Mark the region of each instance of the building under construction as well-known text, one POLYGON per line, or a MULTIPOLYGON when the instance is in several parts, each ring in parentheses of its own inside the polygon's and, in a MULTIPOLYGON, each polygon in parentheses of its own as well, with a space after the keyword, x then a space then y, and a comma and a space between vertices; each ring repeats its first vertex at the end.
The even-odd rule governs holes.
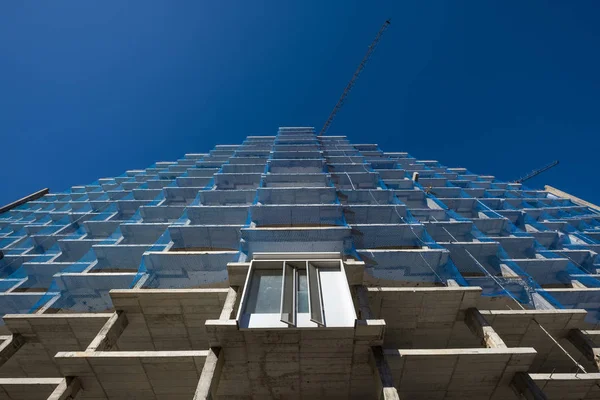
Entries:
POLYGON ((312 128, 288 126, 273 136, 248 136, 241 145, 219 145, 206 154, 188 154, 175 162, 164 162, 58 193, 41 194, 4 208, 0 216, 1 281, 0 314, 4 314, 0 350, 0 399, 7 399, 443 399, 600 399, 599 349, 600 269, 600 215, 594 206, 550 188, 536 190, 428 160, 418 160, 403 152, 384 152, 375 144, 353 144, 344 136, 317 136, 312 128))

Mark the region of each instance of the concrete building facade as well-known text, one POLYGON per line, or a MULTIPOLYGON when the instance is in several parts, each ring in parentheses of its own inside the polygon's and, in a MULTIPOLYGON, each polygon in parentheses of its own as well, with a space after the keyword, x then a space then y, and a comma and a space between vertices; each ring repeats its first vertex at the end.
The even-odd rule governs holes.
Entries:
POLYGON ((0 212, 0 313, 4 316, 0 334, 0 399, 519 399, 600 399, 600 332, 597 328, 600 308, 600 214, 594 206, 549 187, 539 191, 427 160, 417 160, 406 153, 381 151, 376 144, 353 144, 344 136, 317 136, 310 127, 284 127, 274 136, 248 136, 241 145, 219 145, 206 154, 189 154, 174 162, 164 162, 60 193, 45 193, 0 212))

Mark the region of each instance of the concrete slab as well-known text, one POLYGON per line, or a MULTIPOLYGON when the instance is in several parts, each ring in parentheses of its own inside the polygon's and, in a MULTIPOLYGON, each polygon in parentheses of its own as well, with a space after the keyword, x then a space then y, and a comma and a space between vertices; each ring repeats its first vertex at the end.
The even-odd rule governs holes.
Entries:
POLYGON ((600 395, 600 373, 532 373, 528 375, 534 383, 540 388, 549 400, 557 399, 566 400, 576 400, 598 399, 600 395))
POLYGON ((361 249, 399 249, 409 247, 422 247, 422 243, 421 239, 424 228, 422 224, 371 224, 357 224, 351 225, 352 229, 352 237, 356 248, 361 249))
POLYGON ((65 381, 64 378, 0 378, 0 399, 19 400, 47 400, 59 386, 65 381))
POLYGON ((149 274, 151 274, 152 278, 157 280, 157 287, 162 289, 177 288, 186 288, 225 284, 228 278, 226 267, 227 263, 235 261, 239 258, 239 251, 171 251, 169 252, 146 252, 143 257, 143 261, 149 274))
POLYGON ((9 314, 4 316, 4 321, 9 330, 14 334, 19 335, 27 341, 31 341, 36 343, 40 343, 49 354, 54 353, 59 350, 67 350, 78 351, 85 350, 90 343, 102 327, 112 315, 111 313, 81 313, 79 314, 9 314))
POLYGON ((477 299, 481 293, 481 287, 439 287, 434 288, 418 287, 369 287, 368 292, 369 303, 373 318, 386 320, 386 334, 384 340, 384 348, 440 348, 464 346, 479 347, 480 343, 476 337, 471 334, 464 322, 465 312, 468 308, 474 307, 477 299))
POLYGON ((446 277, 441 268, 448 262, 449 252, 444 249, 406 249, 402 250, 390 249, 357 249, 357 253, 366 264, 364 281, 371 286, 432 286, 445 284, 441 281, 446 277))
POLYGON ((588 311, 587 320, 591 323, 596 323, 600 318, 600 288, 549 288, 544 290, 566 308, 571 308, 584 309, 588 311))
POLYGON ((251 207, 251 220, 258 227, 292 227, 313 226, 317 227, 322 226, 343 226, 343 215, 342 208, 339 204, 317 205, 296 204, 294 205, 256 205, 251 207))
POLYGON ((155 243, 166 230, 169 224, 165 222, 159 222, 149 223, 143 222, 145 223, 125 223, 120 225, 120 227, 124 240, 122 244, 144 244, 151 245, 155 243))
POLYGON ((93 248, 98 260, 98 268, 105 269, 112 269, 137 270, 143 253, 150 247, 150 244, 120 244, 116 245, 94 245, 93 248))
POLYGON ((569 263, 569 260, 565 258, 533 258, 529 259, 511 259, 510 261, 514 262, 535 280, 541 286, 547 285, 566 284, 570 283, 567 273, 567 267, 569 263))
POLYGON ((242 249, 251 257, 253 253, 260 252, 335 252, 343 254, 350 250, 350 228, 345 226, 336 226, 334 227, 294 227, 272 228, 243 228, 241 232, 245 247, 242 249))
POLYGON ((186 212, 191 225, 241 225, 245 224, 248 217, 248 207, 243 205, 215 206, 193 206, 187 207, 186 212))
POLYGON ((393 374, 395 386, 401 398, 416 399, 490 398, 495 399, 516 399, 517 397, 510 387, 511 381, 515 373, 521 371, 527 371, 536 353, 534 348, 519 348, 469 349, 410 350, 400 349, 401 350, 385 349, 384 353, 393 374))
POLYGON ((113 290, 109 292, 116 310, 125 312, 129 322, 128 326, 119 337, 115 346, 120 350, 198 350, 208 348, 208 341, 204 326, 206 320, 219 317, 226 299, 229 289, 143 289, 113 290))
POLYGON ((334 187, 318 187, 316 188, 258 188, 257 192, 259 203, 264 204, 333 204, 336 200, 336 191, 334 187))
POLYGON ((174 243, 173 248, 178 249, 187 249, 191 251, 204 250, 220 251, 227 250, 237 250, 241 244, 239 242, 241 237, 240 230, 244 225, 188 225, 184 226, 178 225, 173 225, 168 228, 172 239, 174 243))
POLYGON ((435 241, 440 242, 464 241, 468 242, 471 237, 471 231, 473 225, 471 221, 456 221, 424 221, 423 223, 427 232, 428 232, 435 241))
POLYGON ((481 313, 506 343, 510 347, 534 347, 538 353, 531 366, 530 372, 550 372, 554 370, 558 372, 568 372, 573 370, 574 363, 557 344, 557 342, 575 358, 579 360, 579 352, 568 342, 567 337, 571 329, 583 329, 589 325, 584 321, 587 313, 584 309, 527 310, 504 309, 506 310, 480 310, 481 313))
POLYGON ((216 206, 227 205, 251 205, 256 195, 256 190, 237 190, 233 191, 229 190, 209 190, 205 191, 200 191, 198 194, 201 204, 208 206, 212 205, 216 206))
POLYGON ((62 374, 66 376, 77 376, 81 384, 81 393, 84 398, 101 398, 111 400, 142 399, 162 400, 189 399, 193 397, 208 351, 119 351, 97 352, 60 352, 56 354, 55 359, 60 368, 62 374))
POLYGON ((110 318, 111 314, 20 314, 18 315, 5 315, 4 320, 7 327, 12 334, 23 338, 24 342, 20 348, 0 366, 0 377, 6 378, 11 377, 27 377, 31 378, 56 377, 62 377, 52 356, 61 350, 73 350, 77 351, 84 350, 94 338, 102 326, 110 318))

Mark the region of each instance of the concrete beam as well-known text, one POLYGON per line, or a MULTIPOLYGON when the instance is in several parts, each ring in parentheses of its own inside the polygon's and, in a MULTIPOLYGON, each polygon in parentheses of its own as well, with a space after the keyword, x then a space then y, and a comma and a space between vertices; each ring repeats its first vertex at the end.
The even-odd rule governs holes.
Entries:
POLYGON ((122 311, 117 311, 108 320, 94 339, 87 348, 86 351, 90 352, 110 350, 112 347, 116 345, 118 339, 128 325, 128 321, 124 312, 122 311))
POLYGON ((48 398, 47 400, 68 400, 75 399, 80 389, 80 383, 78 379, 74 377, 66 377, 57 387, 53 392, 48 398))
POLYGON ((508 348, 504 342, 480 312, 475 308, 470 308, 466 311, 465 318, 465 323, 476 336, 481 339, 483 345, 484 345, 488 348, 508 348))
POLYGON ((234 311, 237 299, 237 293, 238 287, 230 287, 222 310, 219 319, 223 320, 227 320, 231 319, 232 314, 234 311))
POLYGON ((362 261, 358 261, 349 259, 344 262, 344 267, 349 285, 362 285, 363 281, 365 268, 365 263, 362 261))
POLYGON ((211 348, 209 351, 202 370, 196 391, 194 396, 194 400, 212 400, 216 395, 216 391, 218 387, 224 360, 223 350, 217 347, 215 348, 211 348))
POLYGON ((250 263, 230 262, 227 266, 228 277, 230 286, 234 286, 243 287, 248 273, 248 268, 250 267, 250 263))
POLYGON ((586 335, 591 338, 597 337, 600 338, 600 330, 582 330, 582 332, 586 335))
POLYGON ((208 351, 195 351, 111 351, 89 352, 57 352, 54 358, 63 376, 77 376, 81 381, 85 394, 84 398, 121 399, 176 399, 193 398, 208 351))
POLYGON ((544 185, 544 190, 550 193, 559 197, 566 198, 570 200, 579 205, 585 206, 600 211, 600 207, 594 204, 577 197, 553 187, 548 185, 544 185))
POLYGON ((585 334, 582 330, 578 329, 572 329, 567 336, 567 338, 586 358, 593 363, 600 372, 600 348, 597 347, 589 336, 585 334))
POLYGON ((577 280, 572 279, 571 282, 572 287, 575 288, 586 288, 586 286, 579 281, 577 280))
POLYGON ((1 214, 14 208, 26 203, 37 199, 50 192, 48 188, 43 188, 45 189, 40 190, 22 198, 4 206, 0 207, 0 214, 1 214))
POLYGON ((391 370, 386 360, 381 347, 377 346, 375 347, 371 347, 370 357, 370 362, 373 369, 373 374, 375 381, 377 391, 376 398, 379 400, 399 400, 400 398, 396 389, 394 386, 394 382, 391 370))
POLYGON ((511 385, 514 389, 526 399, 529 400, 546 400, 547 398, 538 386, 531 378, 529 374, 525 372, 517 372, 513 378, 511 385))
POLYGON ((0 337, 5 339, 0 346, 0 367, 9 360, 25 343, 25 338, 18 334, 12 334, 14 335, 0 337))
POLYGON ((358 318, 364 320, 372 318, 372 313, 370 308, 367 289, 362 285, 358 285, 360 286, 355 286, 356 294, 358 302, 358 306, 359 312, 358 318))
POLYGON ((65 380, 64 378, 0 378, 0 397, 3 399, 17 399, 30 400, 37 399, 46 399, 57 400, 51 397, 56 388, 62 384, 65 380))
POLYGON ((600 373, 581 373, 528 373, 529 377, 538 387, 542 388, 544 394, 551 399, 590 399, 597 398, 598 388, 600 384, 600 373))

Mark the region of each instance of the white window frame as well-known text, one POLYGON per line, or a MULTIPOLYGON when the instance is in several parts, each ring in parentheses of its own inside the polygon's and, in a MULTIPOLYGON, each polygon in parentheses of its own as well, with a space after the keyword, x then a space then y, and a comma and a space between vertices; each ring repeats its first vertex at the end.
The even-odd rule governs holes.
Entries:
POLYGON ((333 321, 334 326, 350 327, 355 325, 356 316, 342 259, 284 259, 278 260, 270 259, 268 260, 252 260, 248 269, 237 316, 237 320, 240 328, 312 328, 328 326, 328 313, 333 321), (247 313, 245 309, 247 305, 254 272, 263 269, 280 270, 282 277, 279 313, 247 313), (306 275, 308 291, 308 313, 298 313, 298 304, 299 272, 302 268, 306 270, 306 275), (332 279, 335 283, 335 288, 324 288, 320 274, 328 272, 335 273, 332 279), (336 301, 330 301, 328 306, 324 302, 323 289, 328 290, 335 290, 336 301), (340 322, 338 308, 342 308, 344 319, 340 322), (292 284, 288 280, 292 278, 292 284))

